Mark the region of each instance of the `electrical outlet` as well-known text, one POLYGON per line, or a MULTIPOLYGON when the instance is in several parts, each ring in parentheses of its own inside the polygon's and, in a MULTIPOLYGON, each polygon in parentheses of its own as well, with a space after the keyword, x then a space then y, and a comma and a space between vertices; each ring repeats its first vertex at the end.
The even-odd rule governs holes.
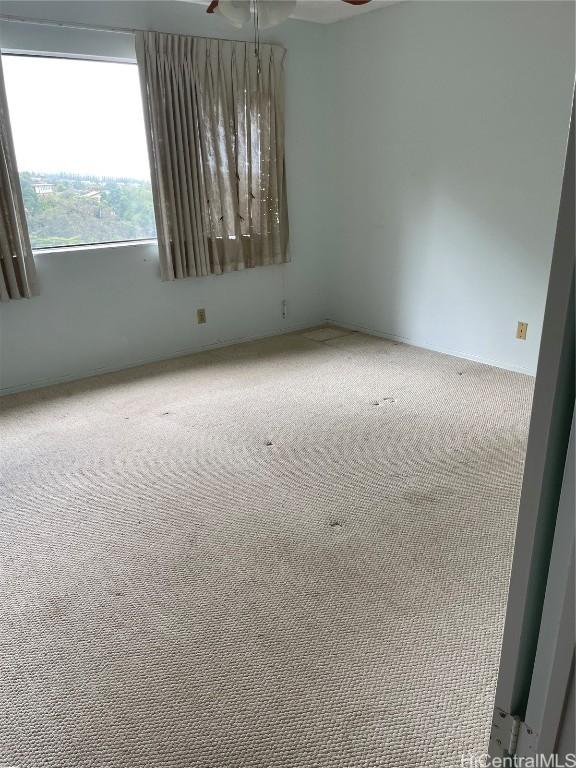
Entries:
POLYGON ((282 318, 285 319, 287 318, 287 303, 286 299, 283 299, 281 303, 282 318))
POLYGON ((522 340, 526 340, 528 324, 525 322, 519 321, 517 327, 516 338, 522 340))
POLYGON ((201 308, 197 310, 197 323, 200 324, 204 324, 207 322, 206 315, 206 310, 203 308, 201 308))

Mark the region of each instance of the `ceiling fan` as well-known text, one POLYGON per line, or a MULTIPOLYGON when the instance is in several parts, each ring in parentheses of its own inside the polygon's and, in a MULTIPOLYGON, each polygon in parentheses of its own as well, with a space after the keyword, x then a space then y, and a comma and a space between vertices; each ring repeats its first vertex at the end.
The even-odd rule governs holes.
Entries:
MULTIPOLYGON (((291 16, 297 6, 297 0, 250 0, 211 0, 206 12, 212 14, 217 13, 223 16, 235 26, 239 28, 250 22, 253 16, 259 29, 264 29, 281 23, 291 16)), ((340 0, 350 5, 357 6, 366 4, 372 0, 340 0)))

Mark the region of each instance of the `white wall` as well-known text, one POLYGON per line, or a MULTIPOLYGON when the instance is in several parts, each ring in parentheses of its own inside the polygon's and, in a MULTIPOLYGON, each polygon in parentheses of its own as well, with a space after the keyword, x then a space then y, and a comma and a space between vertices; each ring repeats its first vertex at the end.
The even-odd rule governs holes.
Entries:
MULTIPOLYGON (((42 295, 31 300, 11 302, 0 307, 0 389, 6 392, 79 377, 197 350, 207 346, 267 335, 316 324, 326 319, 326 292, 321 267, 322 254, 321 229, 315 206, 322 188, 317 157, 322 109, 322 26, 290 21, 266 35, 268 41, 283 43, 288 49, 286 64, 286 103, 287 179, 291 225, 290 244, 291 263, 212 277, 164 283, 159 278, 157 248, 151 245, 39 253, 36 259, 42 286, 42 295), (196 325, 196 308, 206 307, 208 322, 203 326, 196 325), (281 303, 284 298, 288 301, 288 318, 282 320, 281 303)), ((246 33, 238 32, 218 17, 208 17, 204 8, 185 3, 153 2, 2 2, 2 14, 123 27, 141 27, 198 35, 242 38, 246 33)), ((130 36, 1 22, 0 45, 4 48, 124 57, 133 57, 133 42, 130 36)))
POLYGON ((371 330, 419 345, 535 373, 559 199, 574 77, 574 3, 547 2, 410 2, 394 5, 331 28, 330 94, 330 132, 327 143, 334 152, 331 163, 337 170, 327 186, 332 278, 329 317, 335 321, 371 330), (514 339, 518 320, 529 322, 527 342, 514 339))

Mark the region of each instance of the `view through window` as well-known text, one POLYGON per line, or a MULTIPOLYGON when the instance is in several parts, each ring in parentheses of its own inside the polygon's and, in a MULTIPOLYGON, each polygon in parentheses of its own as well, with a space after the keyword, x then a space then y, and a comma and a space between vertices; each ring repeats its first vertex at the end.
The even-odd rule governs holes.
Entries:
POLYGON ((153 203, 137 66, 130 64, 18 55, 2 55, 11 123, 24 202, 32 246, 36 249, 43 248, 137 240, 156 237, 153 203))

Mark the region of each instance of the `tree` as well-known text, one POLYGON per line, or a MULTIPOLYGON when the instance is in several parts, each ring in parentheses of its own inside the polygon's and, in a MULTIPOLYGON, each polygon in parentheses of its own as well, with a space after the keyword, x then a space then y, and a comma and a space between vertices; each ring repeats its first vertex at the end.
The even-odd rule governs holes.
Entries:
POLYGON ((27 215, 34 214, 38 209, 38 196, 32 182, 32 178, 31 173, 25 172, 20 174, 20 181, 24 205, 27 215))

